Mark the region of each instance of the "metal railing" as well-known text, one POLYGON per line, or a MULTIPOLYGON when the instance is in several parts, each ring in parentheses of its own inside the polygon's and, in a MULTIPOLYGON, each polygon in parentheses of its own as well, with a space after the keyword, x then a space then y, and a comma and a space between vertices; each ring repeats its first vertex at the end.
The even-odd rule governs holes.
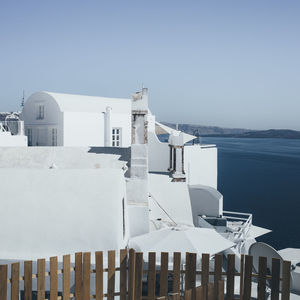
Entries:
POLYGON ((238 247, 241 247, 242 244, 246 238, 252 225, 252 214, 248 213, 235 212, 231 211, 223 211, 223 215, 227 220, 227 226, 231 229, 234 236, 234 242, 237 243, 238 247))

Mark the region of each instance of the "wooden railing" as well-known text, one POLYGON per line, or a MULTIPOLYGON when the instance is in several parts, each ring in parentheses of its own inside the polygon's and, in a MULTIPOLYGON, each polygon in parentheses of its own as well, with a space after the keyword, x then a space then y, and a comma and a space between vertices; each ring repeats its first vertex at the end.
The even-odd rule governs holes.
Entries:
POLYGON ((0 300, 19 300, 20 291, 24 300, 33 300, 33 296, 38 300, 64 300, 74 298, 79 300, 102 299, 112 300, 117 296, 122 300, 138 300, 145 299, 149 300, 169 298, 176 300, 183 298, 187 300, 215 300, 223 299, 232 300, 238 298, 244 300, 250 300, 253 281, 257 283, 257 299, 265 300, 269 291, 273 300, 281 299, 288 300, 290 293, 290 275, 291 263, 286 261, 281 262, 277 259, 272 259, 272 273, 268 275, 267 258, 259 257, 259 273, 253 273, 253 257, 245 255, 241 257, 239 272, 235 271, 235 255, 227 255, 226 260, 226 272, 222 272, 223 260, 223 255, 215 255, 213 267, 210 272, 210 257, 207 253, 201 256, 201 268, 197 268, 197 255, 193 253, 186 253, 185 264, 181 264, 181 253, 172 253, 172 259, 167 252, 160 253, 160 263, 157 267, 157 254, 151 252, 146 257, 140 252, 124 249, 119 252, 119 266, 116 266, 116 251, 107 251, 107 263, 104 263, 103 252, 96 252, 91 265, 91 252, 75 253, 75 258, 71 264, 71 255, 63 255, 62 268, 58 268, 58 257, 51 257, 48 263, 45 259, 38 259, 36 263, 32 261, 25 261, 23 266, 18 262, 7 265, 0 265, 0 300), (235 277, 239 277, 239 295, 235 295, 235 277), (34 266, 37 272, 32 272, 34 266))

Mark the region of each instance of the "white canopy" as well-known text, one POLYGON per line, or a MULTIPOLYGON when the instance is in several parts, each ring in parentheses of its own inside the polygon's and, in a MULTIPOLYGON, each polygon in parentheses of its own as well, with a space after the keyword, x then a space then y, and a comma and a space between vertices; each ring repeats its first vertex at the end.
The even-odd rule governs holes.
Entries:
POLYGON ((219 253, 234 246, 235 244, 224 238, 213 229, 189 227, 185 226, 186 227, 171 227, 158 230, 139 236, 132 238, 129 242, 129 246, 137 251, 140 251, 145 253, 150 252, 170 252, 171 256, 175 252, 182 252, 182 259, 185 259, 185 252, 197 253, 199 257, 204 253, 213 254, 219 253))
POLYGON ((249 232, 249 236, 254 237, 252 238, 256 238, 258 237, 266 234, 271 232, 273 230, 271 230, 261 227, 253 225, 250 228, 249 232))
MULTIPOLYGON (((171 134, 172 132, 178 135, 179 135, 181 131, 179 131, 173 128, 167 126, 156 121, 155 124, 155 133, 158 134, 171 134)), ((186 143, 198 137, 184 133, 183 131, 182 133, 184 137, 184 143, 186 143)))

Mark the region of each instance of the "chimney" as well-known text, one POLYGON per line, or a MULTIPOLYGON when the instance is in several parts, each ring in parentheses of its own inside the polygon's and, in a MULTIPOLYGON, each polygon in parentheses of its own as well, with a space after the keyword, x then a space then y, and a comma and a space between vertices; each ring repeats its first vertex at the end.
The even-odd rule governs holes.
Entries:
POLYGON ((149 220, 148 197, 149 193, 148 180, 148 123, 147 119, 148 111, 148 89, 143 87, 141 91, 136 93, 132 97, 132 132, 131 157, 130 178, 127 183, 127 193, 129 208, 129 213, 131 214, 130 227, 130 237, 149 232, 149 220))

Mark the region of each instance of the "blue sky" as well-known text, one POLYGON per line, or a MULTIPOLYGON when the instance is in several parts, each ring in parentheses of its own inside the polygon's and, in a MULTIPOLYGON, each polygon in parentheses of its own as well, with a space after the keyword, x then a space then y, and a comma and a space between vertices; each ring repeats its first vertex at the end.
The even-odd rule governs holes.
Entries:
POLYGON ((142 1, 103 1, 97 0, 73 1, 6 1, 0 0, 0 111, 19 109, 23 88, 27 96, 36 91, 43 90, 58 92, 117 97, 128 97, 144 84, 149 90, 151 111, 162 121, 259 129, 276 128, 287 128, 300 130, 300 1, 255 0, 243 1, 222 0, 196 1, 142 1))

